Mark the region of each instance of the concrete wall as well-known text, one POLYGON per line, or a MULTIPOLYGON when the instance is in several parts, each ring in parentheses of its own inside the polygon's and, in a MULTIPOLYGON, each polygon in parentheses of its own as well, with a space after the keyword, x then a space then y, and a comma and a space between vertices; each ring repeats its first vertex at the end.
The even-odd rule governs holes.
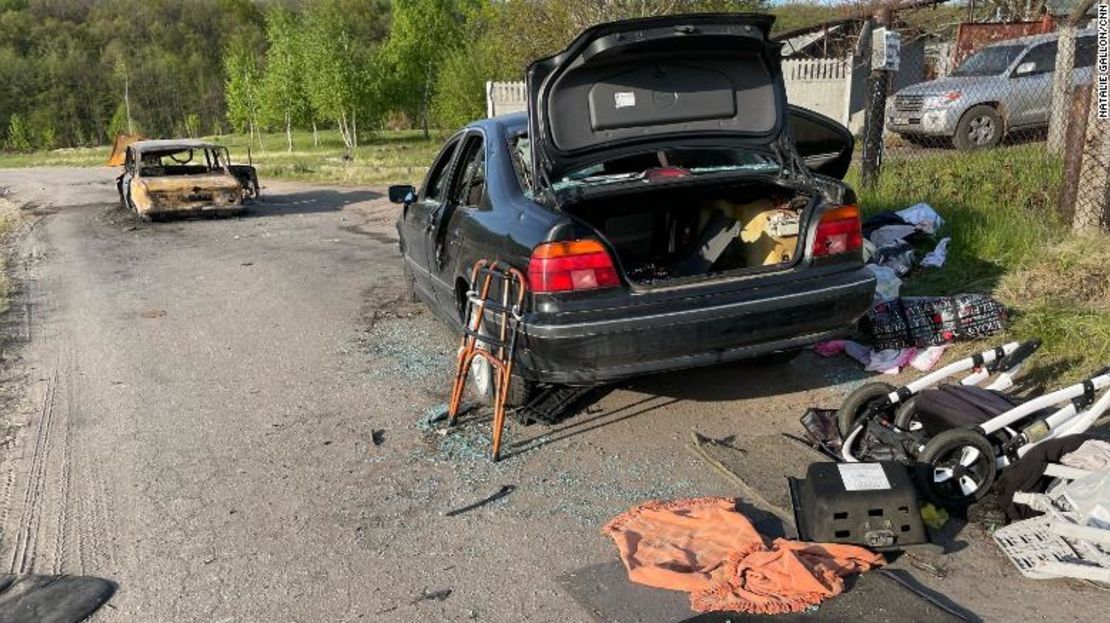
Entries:
POLYGON ((491 117, 527 111, 527 104, 526 86, 524 82, 496 82, 488 81, 486 85, 487 117, 491 117))
POLYGON ((788 101, 792 104, 813 110, 846 124, 854 131, 849 124, 850 103, 853 68, 848 59, 787 59, 782 62, 783 72, 788 101))

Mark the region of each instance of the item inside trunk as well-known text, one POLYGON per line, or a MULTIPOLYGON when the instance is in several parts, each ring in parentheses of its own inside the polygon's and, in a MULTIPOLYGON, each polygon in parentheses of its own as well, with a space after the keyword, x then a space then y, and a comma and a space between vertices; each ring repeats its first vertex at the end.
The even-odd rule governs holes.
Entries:
POLYGON ((603 234, 612 245, 629 281, 644 285, 679 278, 792 264, 800 250, 799 241, 810 197, 793 190, 768 183, 750 183, 741 185, 696 189, 676 187, 594 198, 563 208, 603 234))

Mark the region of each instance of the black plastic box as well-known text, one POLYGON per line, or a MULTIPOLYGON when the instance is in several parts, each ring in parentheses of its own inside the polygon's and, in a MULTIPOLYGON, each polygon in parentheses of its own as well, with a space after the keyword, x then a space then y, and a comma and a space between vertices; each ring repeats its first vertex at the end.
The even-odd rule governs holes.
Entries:
POLYGON ((896 462, 870 463, 845 463, 823 462, 809 465, 805 480, 789 478, 791 497, 799 538, 806 541, 855 544, 881 550, 927 543, 928 537, 921 517, 914 486, 906 467, 896 462))

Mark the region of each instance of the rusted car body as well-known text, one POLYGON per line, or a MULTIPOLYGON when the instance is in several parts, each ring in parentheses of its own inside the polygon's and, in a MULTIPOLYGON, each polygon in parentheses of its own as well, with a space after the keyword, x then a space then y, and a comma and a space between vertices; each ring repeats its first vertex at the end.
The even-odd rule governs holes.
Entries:
MULTIPOLYGON (((146 219, 178 215, 236 215, 245 212, 245 203, 259 195, 258 175, 252 166, 230 164, 228 150, 220 145, 204 141, 175 139, 171 140, 142 140, 116 145, 116 151, 123 150, 122 159, 123 173, 116 179, 121 204, 146 219)), ((121 161, 120 154, 114 153, 111 161, 121 161)))

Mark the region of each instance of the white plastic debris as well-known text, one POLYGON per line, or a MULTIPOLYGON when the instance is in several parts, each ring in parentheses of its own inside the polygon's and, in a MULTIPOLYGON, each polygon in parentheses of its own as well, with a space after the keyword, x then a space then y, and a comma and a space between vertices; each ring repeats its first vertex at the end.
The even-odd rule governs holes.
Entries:
POLYGON ((927 203, 919 203, 899 211, 897 213, 903 220, 921 230, 931 234, 937 231, 943 226, 944 222, 940 215, 927 203))
POLYGON ((924 372, 930 371, 940 360, 948 346, 949 345, 932 346, 918 352, 916 356, 911 361, 910 365, 917 370, 924 372))
POLYGON ((1102 529, 1110 529, 1110 470, 1101 470, 1074 481, 1065 487, 1062 493, 1077 513, 1078 523, 1102 529))
POLYGON ((884 374, 896 374, 913 359, 918 349, 910 347, 901 349, 891 349, 871 352, 870 361, 865 367, 866 371, 880 372, 884 374))
POLYGON ((874 295, 874 302, 881 302, 898 298, 902 281, 897 275, 894 270, 888 267, 872 264, 868 264, 863 267, 875 275, 877 283, 874 295))
POLYGON ((934 249, 924 257, 921 263, 922 266, 939 268, 943 266, 946 260, 948 249, 948 245, 951 240, 949 236, 939 242, 934 249))

